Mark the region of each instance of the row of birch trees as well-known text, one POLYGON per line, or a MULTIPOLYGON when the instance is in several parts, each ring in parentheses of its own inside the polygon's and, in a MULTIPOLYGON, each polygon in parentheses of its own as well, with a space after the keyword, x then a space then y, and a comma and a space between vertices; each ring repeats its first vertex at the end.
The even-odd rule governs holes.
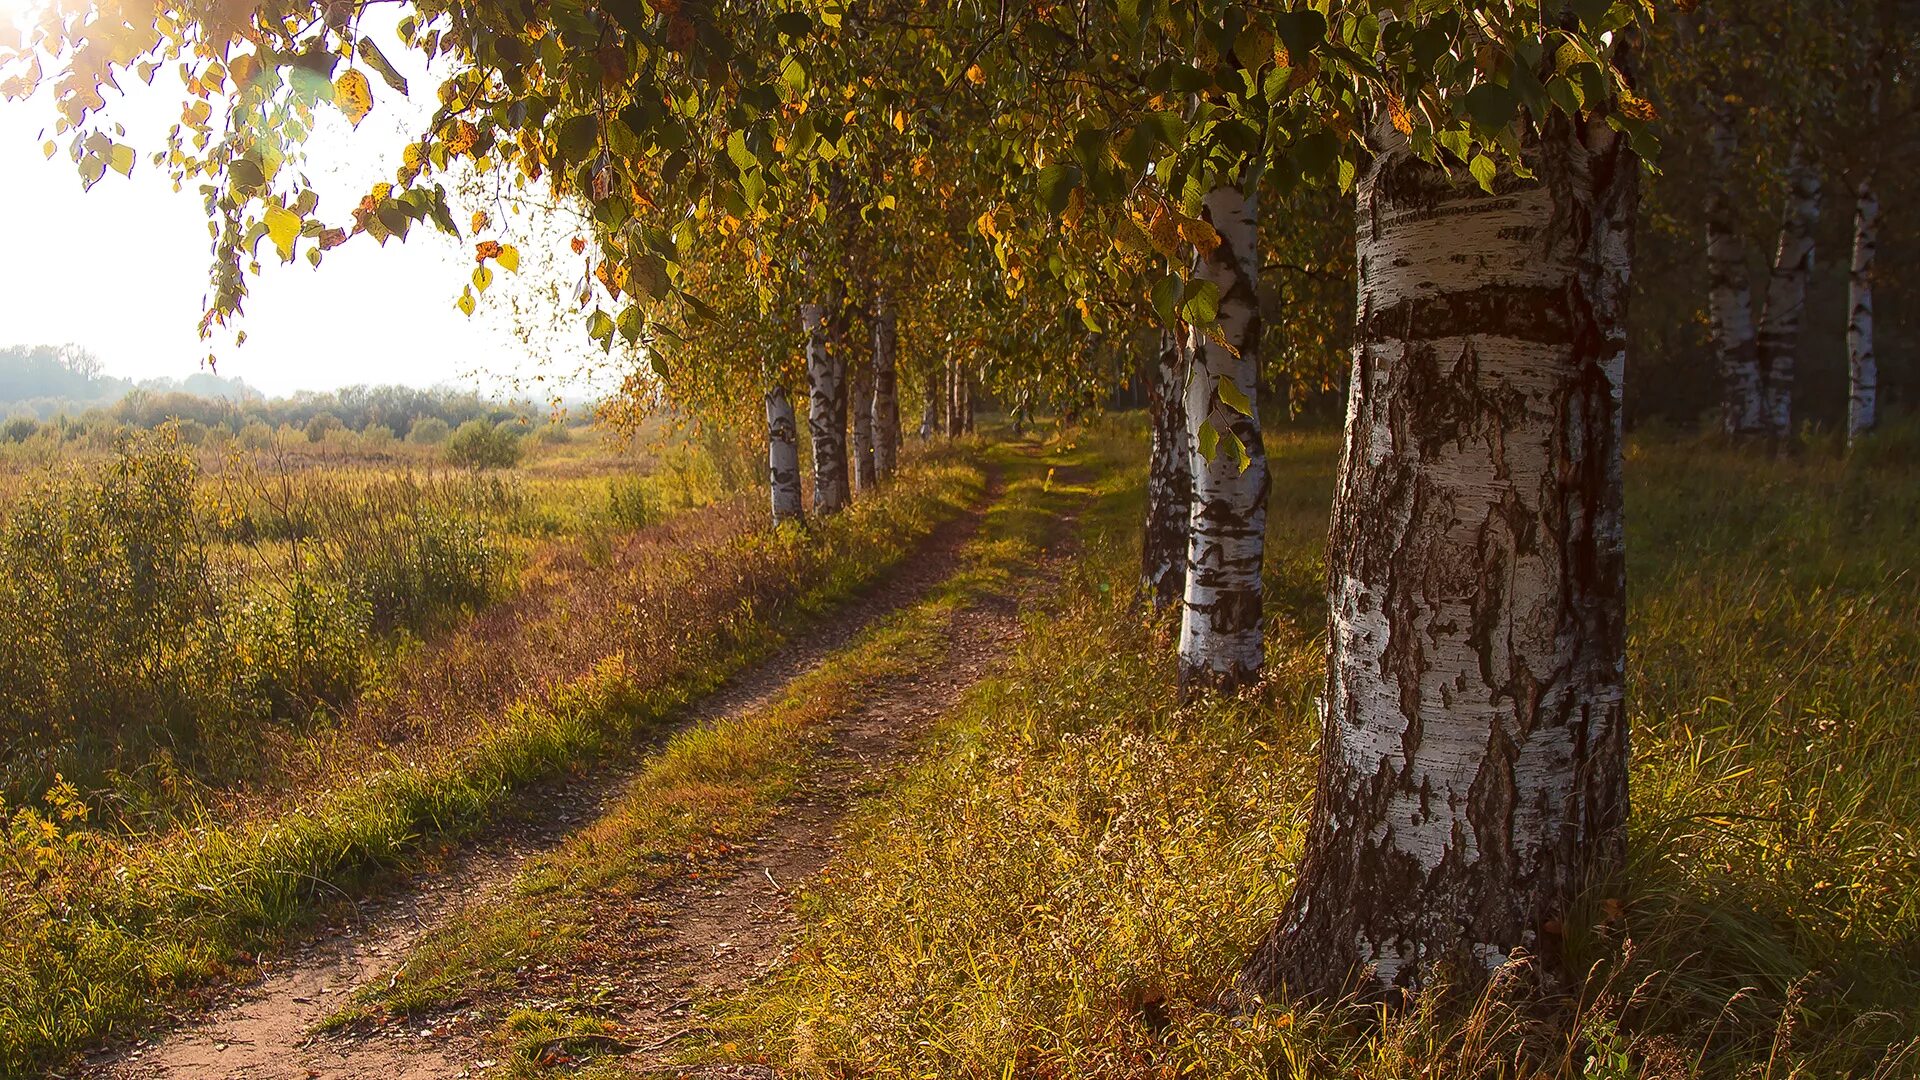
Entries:
MULTIPOLYGON (((114 79, 177 68, 188 93, 181 121, 145 159, 205 192, 215 239, 208 333, 237 317, 262 253, 323 264, 332 248, 434 227, 475 241, 477 290, 511 246, 455 209, 443 178, 466 169, 494 179, 497 199, 561 200, 591 220, 576 304, 596 346, 635 359, 635 387, 765 430, 773 516, 803 512, 796 388, 805 384, 815 512, 832 512, 897 467, 902 376, 923 400, 922 432, 965 427, 976 384, 1008 403, 1087 401, 1131 341, 1154 339, 1143 590, 1179 615, 1179 680, 1190 697, 1257 683, 1264 659, 1265 395, 1346 382, 1348 416, 1330 527, 1322 759, 1306 851, 1285 909, 1239 973, 1245 993, 1399 995, 1444 970, 1484 974, 1525 956, 1545 981, 1561 979, 1559 935, 1583 887, 1621 869, 1628 807, 1621 467, 1627 312, 1642 161, 1655 156, 1659 110, 1643 84, 1644 52, 1670 25, 1648 0, 1124 0, 1110 5, 1008 4, 993 0, 651 0, 647 5, 578 0, 422 0, 391 41, 360 33, 358 4, 288 0, 267 8, 157 8, 148 0, 103 0, 0 45, 0 91, 19 96, 50 84, 57 132, 86 182, 137 160, 113 118, 114 79), (382 50, 406 49, 449 65, 431 122, 354 208, 323 207, 298 166, 314 109, 339 108, 355 121, 408 86, 382 50)), ((1760 416, 1782 392, 1781 337, 1760 323, 1760 416)), ((1796 305, 1785 274, 1776 326, 1796 305)), ((1780 264, 1805 264, 1797 239, 1780 264)))

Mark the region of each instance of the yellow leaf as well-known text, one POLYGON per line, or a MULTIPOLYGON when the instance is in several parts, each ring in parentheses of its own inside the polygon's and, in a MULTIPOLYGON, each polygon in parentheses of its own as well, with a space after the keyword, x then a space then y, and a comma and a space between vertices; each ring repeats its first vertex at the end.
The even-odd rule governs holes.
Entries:
POLYGON ((519 253, 513 245, 503 245, 495 261, 510 272, 516 272, 519 264, 519 253))
POLYGON ((377 201, 383 201, 391 197, 392 185, 384 182, 373 184, 371 191, 373 198, 377 201))
POLYGON ((986 78, 985 74, 982 68, 977 63, 970 66, 966 72, 966 78, 976 85, 984 85, 986 78))
POLYGON ((1398 94, 1394 94, 1390 92, 1388 96, 1388 107, 1389 115, 1393 128, 1403 134, 1410 134, 1413 129, 1411 115, 1405 103, 1398 94))
POLYGON ((334 102, 355 126, 365 117, 372 107, 370 82, 364 74, 350 67, 335 80, 333 90, 334 102))
POLYGON ((1201 219, 1193 218, 1182 218, 1177 226, 1179 235, 1192 244, 1203 253, 1210 252, 1221 243, 1221 238, 1211 224, 1201 219))
POLYGON ((478 233, 486 229, 490 223, 490 216, 483 210, 475 210, 472 215, 470 232, 478 233))
POLYGON ((302 220, 300 215, 281 206, 269 205, 265 212, 265 222, 268 235, 275 245, 283 261, 290 261, 293 257, 295 241, 300 231, 302 220))
POLYGON ((907 118, 904 110, 896 110, 893 117, 893 125, 896 131, 900 133, 904 133, 907 122, 907 118))
POLYGON ((464 314, 471 317, 475 311, 476 303, 470 288, 463 290, 462 294, 458 299, 456 303, 457 308, 464 314))

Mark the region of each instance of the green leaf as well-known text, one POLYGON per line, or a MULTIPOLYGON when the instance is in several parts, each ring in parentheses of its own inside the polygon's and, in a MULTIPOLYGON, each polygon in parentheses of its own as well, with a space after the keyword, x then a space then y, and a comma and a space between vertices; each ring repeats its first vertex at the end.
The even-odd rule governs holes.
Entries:
POLYGON ((1203 421, 1196 434, 1197 449, 1204 460, 1211 462, 1217 451, 1220 433, 1210 419, 1203 421))
POLYGON ((1232 409, 1248 417, 1254 416, 1252 402, 1230 377, 1223 375, 1219 377, 1217 390, 1220 401, 1232 409))
POLYGON ((1188 321, 1203 326, 1211 325, 1217 320, 1220 291, 1218 285, 1211 281, 1197 279, 1188 282, 1184 291, 1182 301, 1182 310, 1188 321))
POLYGON ((803 12, 789 11, 776 16, 773 21, 776 29, 781 33, 793 38, 803 37, 812 32, 813 22, 810 16, 803 12))
POLYGON ((1489 129, 1497 129, 1511 122, 1513 118, 1517 101, 1516 95, 1509 88, 1488 82, 1482 82, 1467 92, 1464 101, 1467 112, 1479 126, 1489 129))
POLYGON ((558 133, 558 148, 561 161, 567 163, 577 163, 585 160, 597 143, 599 132, 598 118, 590 113, 569 118, 561 123, 558 133))
POLYGON ((382 77, 383 81, 391 88, 403 95, 408 94, 408 82, 392 65, 371 38, 363 37, 358 42, 357 49, 359 56, 382 77))
POLYGON ((1581 88, 1573 82, 1561 75, 1555 75, 1546 83, 1546 92, 1555 105, 1570 116, 1578 114, 1584 103, 1581 88))
POLYGON ((1231 453, 1237 465, 1237 471, 1243 473, 1250 467, 1251 461, 1250 455, 1243 441, 1231 429, 1221 433, 1221 441, 1224 449, 1231 453))
POLYGON ((1304 8, 1298 11, 1278 12, 1274 15, 1275 31, 1285 45, 1296 67, 1325 39, 1327 27, 1326 17, 1319 12, 1310 8, 1304 8))
POLYGON ((1493 160, 1485 154, 1476 154, 1469 163, 1469 169, 1472 175, 1482 188, 1490 194, 1494 192, 1493 182, 1496 175, 1497 169, 1493 160))
POLYGON ((630 345, 636 343, 644 328, 644 317, 638 304, 629 304, 621 312, 617 320, 617 328, 622 338, 630 345))
POLYGON ((603 347, 610 348, 611 340, 616 328, 614 321, 604 310, 596 307, 590 316, 588 322, 588 332, 591 339, 603 343, 603 347))
POLYGON ((1080 167, 1070 163, 1055 163, 1041 170, 1038 180, 1038 192, 1040 200, 1052 214, 1057 215, 1066 210, 1072 190, 1079 185, 1081 177, 1080 167))
POLYGON ((1182 284, 1181 279, 1176 275, 1169 275, 1156 282, 1152 287, 1150 295, 1151 303, 1162 324, 1168 327, 1173 327, 1177 321, 1177 307, 1182 284))

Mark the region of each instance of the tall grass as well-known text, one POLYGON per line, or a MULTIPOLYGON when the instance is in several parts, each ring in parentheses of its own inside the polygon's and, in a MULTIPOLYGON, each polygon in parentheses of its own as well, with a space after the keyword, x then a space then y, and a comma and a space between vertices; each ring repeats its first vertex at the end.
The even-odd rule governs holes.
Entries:
POLYGON ((920 466, 884 495, 807 532, 759 527, 757 510, 739 505, 684 515, 624 541, 612 566, 595 570, 575 552, 553 548, 525 568, 523 587, 444 640, 400 658, 387 679, 332 725, 292 742, 283 792, 239 815, 145 836, 90 829, 86 804, 70 786, 55 783, 41 804, 14 807, 0 857, 0 1075, 19 1075, 92 1038, 140 1022, 180 988, 216 978, 337 898, 410 861, 425 838, 462 836, 484 828, 525 785, 631 750, 633 735, 716 683, 778 639, 783 628, 843 596, 903 556, 918 538, 977 496, 983 480, 976 468, 949 463, 920 466))
POLYGON ((1035 619, 1008 672, 981 685, 941 729, 928 762, 857 821, 852 848, 814 895, 794 960, 768 985, 721 1008, 711 1056, 770 1061, 795 1075, 933 1076, 1815 1077, 1912 1075, 1920 1066, 1920 734, 1920 584, 1902 571, 1920 558, 1920 475, 1898 456, 1819 452, 1784 463, 1673 436, 1633 440, 1628 464, 1631 586, 1630 671, 1634 732, 1632 866, 1624 881, 1596 883, 1569 932, 1570 959, 1590 976, 1564 1000, 1541 1002, 1504 979, 1471 996, 1435 992, 1400 1015, 1327 1007, 1234 1014, 1217 1005, 1237 965, 1274 920, 1290 887, 1312 791, 1323 646, 1322 550, 1336 438, 1314 434, 1273 437, 1270 677, 1258 692, 1180 709, 1171 694, 1170 627, 1142 622, 1131 603, 1140 508, 1137 440, 1123 432, 1095 445, 1116 470, 1101 507, 1083 518, 1087 557, 1048 618, 1035 619))

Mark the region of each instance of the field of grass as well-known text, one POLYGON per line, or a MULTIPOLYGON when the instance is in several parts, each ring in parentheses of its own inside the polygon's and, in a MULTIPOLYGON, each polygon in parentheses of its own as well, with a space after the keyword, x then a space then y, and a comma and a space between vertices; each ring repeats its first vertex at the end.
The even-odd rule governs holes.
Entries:
POLYGON ((9 716, 43 717, 21 728, 5 759, 12 778, 0 841, 0 1075, 18 1075, 96 1037, 143 1022, 182 989, 224 978, 333 902, 413 863, 428 845, 482 831, 527 785, 632 752, 633 739, 902 557, 918 539, 980 497, 982 473, 957 457, 920 460, 888 493, 809 531, 767 529, 751 496, 726 497, 693 471, 614 479, 664 510, 641 519, 619 517, 619 488, 591 475, 412 478, 315 469, 282 473, 283 491, 316 486, 335 493, 338 512, 288 529, 284 503, 264 502, 304 561, 296 572, 290 555, 259 576, 233 574, 235 540, 221 537, 220 480, 162 440, 45 479, 12 504, 5 522, 3 628, 16 638, 42 632, 46 657, 74 643, 125 655, 74 660, 73 674, 6 665, 9 716), (434 513, 464 543, 487 546, 485 591, 438 607, 431 619, 389 626, 366 622, 371 603, 313 552, 333 547, 347 575, 372 561, 365 519, 387 520, 404 568, 447 561, 421 523, 434 513), (297 710, 259 709, 248 677, 270 670, 258 642, 289 644, 293 657, 321 669, 335 657, 363 673, 331 698, 296 697, 297 710), (79 665, 125 679, 84 717, 65 706, 98 684, 79 665), (461 501, 473 485, 544 491, 494 507, 461 501), (221 635, 263 617, 280 636, 221 635), (343 608, 360 624, 350 635, 327 621, 343 608), (277 615, 254 614, 278 597, 277 615))
POLYGON ((1050 617, 1038 620, 1007 672, 980 685, 935 734, 926 762, 856 818, 851 847, 811 896, 794 960, 766 984, 713 1010, 714 1035, 695 1057, 769 1062, 793 1076, 1897 1077, 1920 1071, 1920 587, 1920 476, 1897 433, 1847 460, 1818 448, 1782 462, 1670 435, 1634 438, 1627 463, 1631 602, 1629 675, 1634 731, 1632 865, 1625 881, 1597 883, 1567 945, 1587 979, 1567 1001, 1531 1002, 1498 982, 1475 996, 1436 992, 1396 1017, 1341 1007, 1232 1013, 1217 1006, 1238 964, 1281 909, 1303 833, 1315 769, 1314 702, 1323 668, 1322 548, 1337 437, 1280 433, 1271 439, 1270 678, 1257 692, 1182 709, 1175 706, 1168 627, 1143 622, 1131 604, 1140 511, 1138 432, 1115 431, 1092 443, 1110 464, 1098 509, 1081 521, 1087 554, 1050 617))

